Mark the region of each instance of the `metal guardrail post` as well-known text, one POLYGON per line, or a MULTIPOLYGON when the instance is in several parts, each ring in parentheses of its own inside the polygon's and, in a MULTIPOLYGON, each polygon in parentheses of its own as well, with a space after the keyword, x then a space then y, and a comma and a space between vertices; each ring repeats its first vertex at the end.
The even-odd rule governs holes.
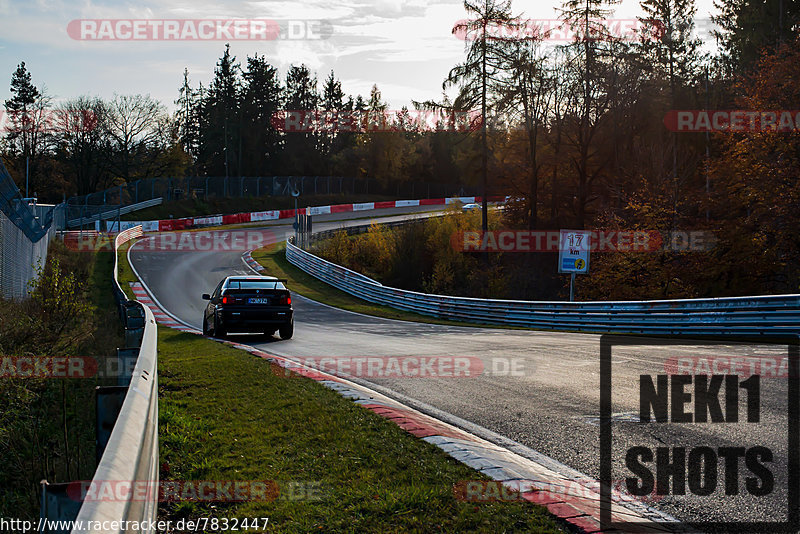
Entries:
POLYGON ((140 351, 139 347, 133 348, 117 348, 117 370, 117 385, 126 387, 130 384, 134 367, 140 351))
POLYGON ((95 391, 96 411, 96 461, 99 463, 104 453, 121 408, 128 390, 128 386, 98 386, 95 391))
POLYGON ((46 480, 41 480, 40 518, 45 520, 40 532, 50 534, 68 534, 69 530, 65 528, 55 528, 59 523, 63 526, 77 517, 82 504, 80 497, 79 484, 75 483, 55 483, 51 484, 46 480))

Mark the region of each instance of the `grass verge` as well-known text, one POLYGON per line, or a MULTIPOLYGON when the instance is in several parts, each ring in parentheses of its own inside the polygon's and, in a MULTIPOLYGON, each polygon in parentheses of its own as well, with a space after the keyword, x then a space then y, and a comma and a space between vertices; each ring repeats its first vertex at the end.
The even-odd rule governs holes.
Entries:
POLYGON ((310 299, 335 307, 351 311, 384 318, 445 325, 491 328, 520 329, 515 327, 464 322, 450 321, 427 316, 372 303, 362 300, 325 283, 310 275, 288 262, 285 257, 285 243, 280 243, 273 247, 264 248, 253 252, 252 257, 265 268, 265 274, 287 279, 289 288, 294 291, 310 299))
POLYGON ((24 300, 0 300, 0 392, 0 511, 0 516, 36 521, 40 508, 40 481, 45 478, 50 484, 91 479, 95 470, 95 387, 117 381, 103 376, 109 360, 124 341, 111 290, 110 279, 114 255, 107 252, 92 254, 70 250, 57 240, 49 243, 47 263, 29 297, 24 300), (95 360, 97 373, 88 373, 83 376, 64 376, 57 366, 46 362, 65 357, 81 357, 84 362, 95 360), (43 363, 42 369, 37 362, 34 369, 18 367, 15 361, 16 356, 43 363))
MULTIPOLYGON (((118 278, 119 284, 129 300, 136 300, 133 292, 130 286, 131 283, 138 281, 128 261, 127 256, 128 250, 132 244, 136 242, 134 239, 121 245, 118 250, 118 278)), ((113 264, 111 270, 113 272, 113 264)))
POLYGON ((544 508, 527 502, 471 503, 456 500, 452 489, 455 482, 485 478, 438 449, 314 381, 299 377, 287 378, 262 359, 217 342, 159 327, 159 420, 162 481, 193 480, 275 481, 280 492, 275 500, 222 504, 184 502, 162 505, 159 513, 163 520, 211 516, 238 518, 269 517, 269 532, 559 532, 559 527, 544 508))

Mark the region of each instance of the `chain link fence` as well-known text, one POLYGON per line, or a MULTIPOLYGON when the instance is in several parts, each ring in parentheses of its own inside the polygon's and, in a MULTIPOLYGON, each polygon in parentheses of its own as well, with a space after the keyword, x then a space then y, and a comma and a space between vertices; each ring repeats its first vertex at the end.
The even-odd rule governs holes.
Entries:
POLYGON ((183 177, 143 179, 112 187, 103 191, 67 199, 67 220, 88 216, 110 205, 124 206, 163 197, 165 202, 187 199, 207 200, 213 198, 280 196, 291 196, 294 190, 304 195, 381 195, 402 198, 441 198, 453 196, 473 196, 479 194, 478 188, 458 184, 431 182, 397 182, 385 183, 365 178, 322 176, 271 176, 267 177, 183 177))
POLYGON ((0 161, 0 298, 23 298, 27 296, 32 282, 36 279, 40 267, 43 268, 46 261, 48 245, 58 229, 64 226, 64 206, 30 205, 22 198, 16 185, 0 161))

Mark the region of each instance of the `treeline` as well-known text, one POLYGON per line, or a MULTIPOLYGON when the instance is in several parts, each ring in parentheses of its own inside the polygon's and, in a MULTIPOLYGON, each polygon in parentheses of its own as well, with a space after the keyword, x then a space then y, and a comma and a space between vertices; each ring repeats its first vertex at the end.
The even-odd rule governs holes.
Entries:
MULTIPOLYGON (((398 227, 388 228, 375 224, 365 233, 349 236, 346 230, 336 231, 331 238, 315 242, 311 249, 313 253, 337 264, 366 275, 387 286, 428 293, 480 298, 505 299, 534 299, 557 300, 561 298, 558 276, 555 272, 556 259, 554 253, 528 254, 490 254, 486 259, 479 253, 465 253, 460 250, 456 241, 463 232, 479 229, 481 222, 480 213, 474 210, 463 212, 457 203, 448 207, 446 215, 413 221, 398 227)), ((494 210, 489 213, 489 230, 498 230, 505 227, 502 215, 494 210)))
POLYGON ((639 33, 635 39, 614 35, 605 21, 612 17, 611 2, 569 0, 562 5, 561 18, 576 30, 573 42, 557 46, 548 45, 548 35, 526 32, 526 22, 513 14, 510 1, 464 2, 469 18, 454 30, 467 37, 465 61, 451 70, 443 85, 459 91, 453 102, 426 102, 426 106, 478 109, 490 120, 475 139, 475 170, 490 187, 509 193, 516 198, 505 224, 518 228, 604 228, 656 230, 663 235, 692 230, 712 231, 719 240, 714 248, 702 253, 666 249, 650 254, 596 254, 590 276, 579 277, 580 298, 642 298, 796 292, 800 286, 799 246, 800 137, 796 128, 784 131, 673 132, 664 119, 677 110, 747 110, 770 112, 795 109, 800 95, 799 6, 777 1, 721 0, 717 26, 718 55, 704 54, 694 28, 696 10, 693 0, 643 0, 639 33))
POLYGON ((31 74, 23 61, 13 73, 11 80, 11 98, 5 101, 1 124, 5 133, 0 144, 0 155, 23 193, 27 190, 30 196, 37 195, 40 201, 59 202, 66 196, 89 193, 144 177, 184 175, 190 160, 181 147, 175 122, 161 103, 147 95, 115 95, 110 101, 94 96, 85 96, 69 99, 55 106, 45 88, 37 88, 32 82, 31 74))
POLYGON ((314 127, 302 132, 288 132, 276 125, 274 119, 283 111, 346 113, 371 112, 394 116, 408 113, 407 107, 392 113, 375 84, 367 97, 346 95, 332 70, 323 83, 305 65, 291 66, 282 81, 277 69, 262 56, 247 57, 245 67, 238 63, 227 46, 215 69, 215 75, 209 87, 191 88, 186 71, 184 84, 179 93, 177 118, 181 142, 194 161, 192 171, 195 175, 228 176, 290 175, 368 177, 383 183, 408 180, 459 183, 462 172, 457 165, 461 152, 456 142, 464 134, 446 133, 427 135, 411 128, 389 133, 324 130, 314 127))
POLYGON ((391 114, 376 84, 368 97, 345 95, 332 70, 323 84, 305 65, 290 67, 284 80, 264 56, 247 57, 244 68, 226 47, 210 84, 192 87, 186 70, 173 115, 149 95, 116 95, 109 101, 86 95, 55 106, 45 90, 34 86, 24 62, 12 73, 11 98, 5 102, 5 132, 0 154, 23 191, 27 171, 30 195, 37 194, 41 200, 60 201, 63 195, 86 194, 139 179, 167 176, 339 176, 374 179, 385 185, 394 181, 407 181, 463 184, 461 167, 472 164, 458 142, 466 134, 440 133, 429 135, 410 129, 398 133, 354 132, 285 132, 275 124, 276 113, 286 110, 356 112, 376 112, 391 114))

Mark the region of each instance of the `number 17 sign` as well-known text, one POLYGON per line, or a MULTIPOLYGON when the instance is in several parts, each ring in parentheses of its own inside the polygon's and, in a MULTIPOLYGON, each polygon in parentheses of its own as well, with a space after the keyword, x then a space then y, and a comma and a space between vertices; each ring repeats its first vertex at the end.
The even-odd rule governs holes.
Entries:
POLYGON ((573 273, 584 274, 588 272, 589 265, 590 237, 591 232, 582 230, 560 230, 559 251, 559 273, 573 273))

